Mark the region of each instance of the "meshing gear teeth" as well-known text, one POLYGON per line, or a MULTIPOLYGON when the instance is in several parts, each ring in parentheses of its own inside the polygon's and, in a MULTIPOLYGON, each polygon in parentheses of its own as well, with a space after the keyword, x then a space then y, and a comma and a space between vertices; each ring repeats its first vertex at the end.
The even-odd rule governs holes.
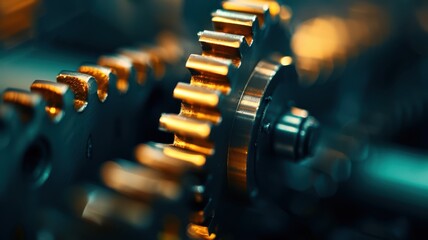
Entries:
MULTIPOLYGON (((219 202, 220 191, 224 184, 227 153, 227 147, 230 129, 240 93, 258 61, 271 54, 273 46, 269 46, 268 37, 272 29, 278 25, 279 4, 275 1, 227 1, 222 4, 223 8, 212 13, 212 21, 215 31, 204 31, 199 33, 199 38, 202 48, 202 55, 192 54, 188 59, 186 65, 192 76, 189 84, 185 83, 177 83, 173 96, 182 101, 180 114, 164 114, 160 119, 160 128, 175 133, 174 142, 169 146, 165 146, 158 152, 163 152, 163 158, 177 158, 173 161, 194 162, 196 158, 203 159, 200 171, 211 175, 211 180, 202 180, 203 188, 204 204, 191 215, 192 222, 188 227, 188 236, 197 239, 212 239, 216 237, 216 232, 215 210, 219 202), (165 148, 171 148, 177 153, 179 149, 184 154, 178 154, 166 156, 165 148)), ((159 154, 156 160, 143 160, 150 157, 149 152, 156 150, 152 145, 142 145, 137 150, 137 158, 140 162, 157 167, 154 163, 165 162, 159 154)))

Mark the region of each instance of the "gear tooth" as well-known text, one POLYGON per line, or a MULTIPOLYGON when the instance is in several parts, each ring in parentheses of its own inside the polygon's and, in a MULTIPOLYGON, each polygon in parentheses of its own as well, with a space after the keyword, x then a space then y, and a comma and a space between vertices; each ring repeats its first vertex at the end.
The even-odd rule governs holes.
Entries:
POLYGON ((221 92, 214 90, 191 85, 186 83, 179 82, 175 88, 173 94, 174 97, 183 101, 190 104, 194 104, 206 106, 211 107, 217 107, 220 100, 220 96, 221 92))
POLYGON ((208 139, 210 135, 212 126, 211 122, 191 118, 174 114, 162 114, 160 120, 160 128, 169 131, 174 132, 182 136, 190 137, 200 139, 208 139))
POLYGON ((200 168, 204 166, 206 162, 206 155, 202 154, 170 145, 166 145, 163 149, 163 153, 167 156, 172 158, 176 158, 183 161, 188 162, 200 168))
POLYGON ((220 10, 216 10, 212 15, 212 21, 215 31, 222 32, 232 34, 241 35, 245 36, 248 45, 251 46, 253 39, 259 30, 259 23, 257 16, 252 14, 247 14, 235 12, 220 10))
POLYGON ((70 91, 69 87, 65 84, 48 81, 40 80, 35 80, 30 87, 32 92, 40 94, 46 102, 46 111, 50 118, 55 121, 59 121, 61 119, 65 112, 72 108, 74 99, 73 93, 70 91))
POLYGON ((204 75, 199 75, 201 76, 193 76, 191 79, 191 85, 202 88, 212 89, 220 92, 223 94, 227 94, 231 91, 231 87, 228 81, 218 81, 218 79, 212 80, 212 77, 204 75))
POLYGON ((45 103, 40 95, 28 92, 23 90, 17 89, 7 89, 2 96, 4 103, 10 104, 14 106, 19 114, 22 121, 24 122, 28 122, 35 118, 39 114, 44 113, 45 103))
POLYGON ((116 87, 121 93, 125 93, 128 91, 129 85, 129 80, 132 74, 133 68, 131 59, 127 57, 119 55, 115 55, 111 56, 103 56, 99 58, 97 63, 101 66, 107 67, 112 69, 112 71, 116 74, 117 78, 117 82, 116 87))
POLYGON ((213 233, 209 233, 209 231, 207 227, 200 225, 191 223, 191 224, 188 225, 187 231, 188 237, 190 237, 192 239, 198 239, 211 240, 216 238, 216 235, 213 233))
POLYGON ((101 169, 101 174, 103 181, 108 187, 132 197, 136 197, 145 200, 149 200, 156 196, 160 196, 167 199, 177 199, 180 193, 180 188, 177 182, 166 178, 165 176, 154 170, 142 167, 130 162, 121 160, 113 162, 112 161, 104 163, 101 169))
MULTIPOLYGON (((132 62, 137 74, 137 82, 141 85, 145 84, 145 83, 148 78, 149 73, 152 71, 152 67, 151 59, 150 55, 146 52, 141 50, 129 49, 121 49, 119 52, 120 54, 129 58, 132 62)), ((157 78, 157 71, 154 71, 157 78)))
POLYGON ((199 139, 196 140, 191 138, 186 137, 182 137, 175 135, 174 140, 173 146, 189 150, 209 156, 214 154, 214 147, 213 143, 206 141, 202 141, 199 139))
POLYGON ((97 85, 95 80, 92 76, 85 74, 77 72, 67 71, 62 71, 57 77, 57 82, 62 83, 68 85, 74 94, 74 107, 77 112, 81 112, 85 110, 87 106, 89 101, 92 99, 93 95, 97 95, 97 85))
POLYGON ((182 101, 180 115, 183 116, 191 118, 198 119, 196 120, 208 121, 214 124, 219 124, 221 121, 221 114, 220 112, 217 108, 205 107, 206 106, 188 104, 182 101))
POLYGON ((115 80, 113 76, 112 71, 110 68, 104 67, 97 65, 87 64, 79 67, 78 72, 89 75, 93 76, 96 81, 98 88, 97 92, 99 100, 103 102, 107 99, 109 92, 109 87, 112 83, 112 79, 115 83, 115 80))
POLYGON ((242 54, 242 52, 248 48, 248 44, 245 40, 245 36, 241 35, 231 34, 222 32, 208 31, 204 31, 199 34, 199 41, 202 45, 203 55, 212 56, 218 56, 228 58, 232 60, 236 66, 239 66, 242 54))
POLYGON ((239 1, 233 0, 231 1, 226 1, 222 3, 223 9, 230 11, 234 11, 248 14, 252 14, 256 15, 259 21, 260 28, 262 28, 264 25, 278 16, 280 7, 272 1, 239 1))
POLYGON ((136 149, 135 156, 137 161, 151 168, 159 170, 166 173, 176 175, 180 175, 188 170, 193 170, 200 169, 201 167, 198 162, 185 161, 174 157, 168 156, 163 153, 165 145, 161 144, 150 143, 139 145, 136 149))
POLYGON ((188 59, 186 66, 192 74, 191 84, 197 86, 208 88, 221 91, 222 93, 227 94, 230 90, 229 75, 231 74, 232 70, 237 68, 233 64, 232 60, 228 59, 221 58, 217 58, 192 54, 188 59))
POLYGON ((220 78, 227 79, 227 77, 230 72, 231 67, 233 66, 232 61, 228 59, 216 58, 198 55, 197 54, 193 54, 189 56, 186 66, 189 69, 193 76, 197 76, 202 74, 211 75, 215 76, 220 78))

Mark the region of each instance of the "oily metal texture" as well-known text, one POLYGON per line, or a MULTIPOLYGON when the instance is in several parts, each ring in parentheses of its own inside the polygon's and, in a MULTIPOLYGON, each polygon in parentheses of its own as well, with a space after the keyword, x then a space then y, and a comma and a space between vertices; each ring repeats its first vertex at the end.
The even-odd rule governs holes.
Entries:
MULTIPOLYGON (((175 133, 174 142, 170 145, 162 145, 160 152, 164 153, 164 158, 178 158, 182 161, 196 164, 201 166, 199 171, 200 183, 196 188, 202 197, 194 209, 192 222, 188 227, 188 234, 190 238, 215 239, 218 228, 217 216, 221 216, 221 200, 227 188, 226 175, 226 167, 229 139, 232 138, 231 129, 239 101, 249 78, 257 63, 266 56, 270 56, 273 52, 288 53, 288 33, 279 22, 278 10, 279 6, 275 1, 227 1, 222 4, 223 8, 213 12, 212 17, 214 31, 204 31, 199 33, 199 38, 202 48, 202 54, 191 54, 186 64, 192 76, 189 84, 179 83, 174 91, 174 97, 182 100, 181 110, 179 114, 164 114, 160 119, 160 126, 163 130, 175 133)), ((146 164, 153 164, 153 160, 147 163, 147 146, 143 145, 143 150, 137 152, 137 159, 146 164)))

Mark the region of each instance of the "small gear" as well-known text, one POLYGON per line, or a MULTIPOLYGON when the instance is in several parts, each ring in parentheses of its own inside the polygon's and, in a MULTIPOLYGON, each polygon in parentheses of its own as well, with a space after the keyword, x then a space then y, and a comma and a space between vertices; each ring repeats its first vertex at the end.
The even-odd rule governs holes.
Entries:
MULTIPOLYGON (((147 128, 151 122, 146 113, 154 110, 156 106, 148 106, 148 100, 156 88, 169 88, 164 85, 174 85, 178 72, 170 73, 174 65, 182 60, 180 49, 171 45, 172 42, 179 45, 179 41, 172 40, 168 42, 162 41, 158 46, 141 49, 120 50, 118 54, 99 57, 97 64, 84 64, 75 71, 63 71, 58 74, 56 82, 37 80, 31 85, 31 92, 15 89, 7 89, 2 95, 3 102, 0 106, 0 158, 7 161, 7 171, 0 187, 0 194, 9 208, 3 216, 7 220, 1 221, 10 224, 4 229, 14 229, 24 224, 28 235, 35 233, 40 209, 63 207, 63 198, 47 197, 54 193, 61 193, 78 181, 96 181, 99 177, 96 173, 103 162, 118 157, 131 158, 135 144, 141 141, 142 136, 137 130, 142 122, 147 128), (8 202, 14 202, 14 206, 9 206, 8 202), (22 199, 22 201, 16 201, 12 199, 22 199), (169 52, 169 57, 164 53, 169 52)), ((157 118, 153 116, 153 126, 157 118)), ((11 231, 3 231, 5 235, 11 231)))

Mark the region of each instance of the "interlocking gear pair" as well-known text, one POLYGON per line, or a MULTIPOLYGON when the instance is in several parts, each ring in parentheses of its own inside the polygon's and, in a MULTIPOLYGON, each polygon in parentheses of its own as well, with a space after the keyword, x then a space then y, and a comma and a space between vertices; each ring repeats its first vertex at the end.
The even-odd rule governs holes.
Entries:
MULTIPOLYGON (((211 239, 221 232, 222 204, 229 188, 253 197, 263 191, 263 167, 267 159, 276 155, 289 159, 299 159, 310 155, 317 129, 317 122, 305 111, 289 105, 298 88, 297 74, 290 56, 288 31, 280 21, 281 6, 275 1, 249 0, 231 0, 223 3, 222 8, 212 14, 213 31, 204 31, 198 34, 203 53, 190 55, 186 64, 192 76, 189 83, 179 82, 174 90, 173 97, 182 100, 180 114, 164 114, 160 119, 160 127, 175 134, 173 144, 150 143, 138 146, 136 150, 136 158, 144 167, 122 161, 108 162, 103 165, 101 173, 102 182, 115 191, 105 193, 103 189, 93 188, 82 194, 85 207, 84 217, 96 222, 114 219, 141 228, 138 218, 128 212, 137 209, 153 208, 156 230, 149 233, 156 235, 158 231, 164 234, 183 235, 182 230, 188 219, 187 235, 192 238, 211 239), (191 209, 190 218, 167 221, 177 223, 172 226, 159 219, 173 219, 184 214, 184 210, 175 213, 174 209, 191 209), (190 205, 186 200, 190 194, 190 205), (161 218, 157 213, 165 213, 161 218)), ((164 74, 163 63, 169 58, 159 51, 147 52, 123 51, 121 56, 99 58, 99 65, 85 65, 79 68, 80 73, 64 72, 58 76, 58 83, 37 81, 31 86, 32 91, 40 93, 47 103, 36 107, 41 98, 37 95, 8 90, 3 96, 5 102, 18 105, 24 122, 31 118, 28 114, 42 115, 36 108, 46 109, 48 115, 39 117, 51 127, 59 129, 52 134, 60 134, 66 143, 55 143, 64 146, 74 146, 65 151, 51 151, 58 148, 51 146, 46 151, 36 146, 37 151, 48 152, 49 158, 71 163, 77 159, 89 159, 96 154, 101 154, 103 159, 111 155, 93 151, 100 142, 109 149, 112 145, 121 150, 124 158, 134 144, 126 141, 127 137, 120 134, 135 134, 128 126, 136 126, 141 118, 141 108, 146 100, 146 94, 136 90, 144 83, 143 91, 150 91, 150 79, 146 75, 148 68, 153 67, 155 77, 160 78, 164 74), (122 111, 112 112, 109 107, 100 106, 113 104, 122 111), (81 126, 82 121, 93 126, 81 126), (78 120, 86 116, 84 121, 78 120)), ((50 166, 52 173, 48 181, 54 181, 56 175, 64 175, 59 169, 68 167, 62 163, 50 166)), ((39 134, 28 133, 30 143, 39 134)), ((73 167, 77 171, 81 171, 82 163, 73 167)), ((93 168, 90 172, 78 174, 93 175, 93 168)), ((43 135, 48 130, 41 130, 39 135, 43 135)), ((5 126, 13 125, 12 121, 5 126)), ((28 146, 24 143, 17 146, 28 146)))

